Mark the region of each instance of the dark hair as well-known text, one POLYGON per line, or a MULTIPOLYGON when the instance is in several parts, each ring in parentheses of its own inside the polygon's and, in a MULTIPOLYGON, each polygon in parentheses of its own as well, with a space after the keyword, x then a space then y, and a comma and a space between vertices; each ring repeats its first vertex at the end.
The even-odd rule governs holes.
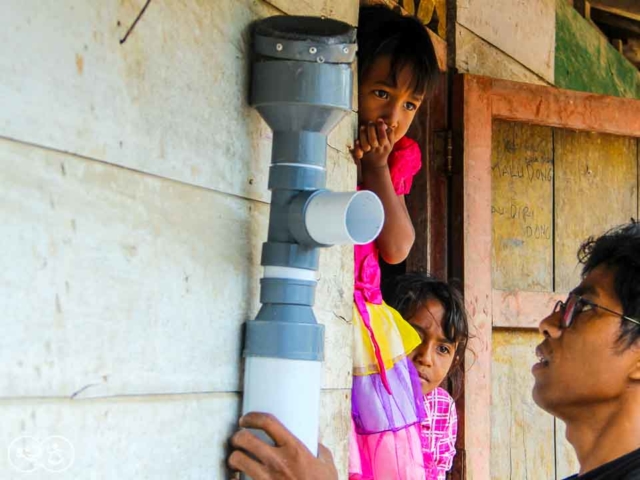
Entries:
POLYGON ((388 289, 387 303, 398 311, 404 319, 409 320, 414 317, 419 308, 429 300, 436 300, 442 304, 445 312, 443 320, 442 329, 446 338, 457 345, 454 361, 447 375, 451 382, 452 397, 456 398, 461 391, 463 376, 463 361, 469 338, 469 326, 463 298, 459 290, 452 285, 429 275, 423 272, 407 273, 393 279, 393 286, 388 289))
POLYGON ((438 73, 438 62, 431 39, 426 29, 417 18, 403 15, 394 11, 383 5, 370 5, 361 7, 359 11, 359 24, 357 33, 358 49, 358 77, 363 78, 367 70, 379 56, 389 55, 391 59, 391 74, 395 80, 399 71, 407 65, 413 68, 414 77, 413 90, 422 96, 433 89, 438 73))
MULTIPOLYGON (((597 238, 590 237, 581 246, 578 252, 578 260, 583 264, 582 275, 584 277, 600 265, 604 265, 615 273, 614 290, 622 305, 623 315, 640 320, 640 224, 632 218, 630 223, 613 228, 597 238)), ((640 338, 640 326, 630 321, 622 321, 620 335, 617 342, 624 344, 624 349, 628 348, 640 338)))

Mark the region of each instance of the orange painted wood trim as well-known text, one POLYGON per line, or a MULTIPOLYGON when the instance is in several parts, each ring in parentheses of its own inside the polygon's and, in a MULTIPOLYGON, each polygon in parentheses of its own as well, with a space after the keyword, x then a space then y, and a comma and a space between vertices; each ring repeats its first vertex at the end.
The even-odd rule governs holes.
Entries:
POLYGON ((493 117, 504 119, 578 130, 594 131, 619 135, 636 137, 640 136, 640 100, 606 96, 542 86, 532 85, 493 79, 491 88, 493 117))
POLYGON ((537 330, 540 321, 549 315, 557 301, 566 299, 568 294, 544 292, 511 291, 493 290, 492 295, 493 327, 504 328, 509 328, 530 329, 537 330))
POLYGON ((491 220, 491 96, 491 80, 485 78, 465 76, 463 80, 464 86, 463 121, 464 136, 463 145, 464 164, 463 171, 463 246, 464 264, 463 285, 466 307, 470 315, 473 337, 469 345, 473 355, 466 360, 465 388, 464 399, 466 470, 468 479, 490 479, 491 409, 491 339, 492 329, 491 242, 492 237, 491 220))

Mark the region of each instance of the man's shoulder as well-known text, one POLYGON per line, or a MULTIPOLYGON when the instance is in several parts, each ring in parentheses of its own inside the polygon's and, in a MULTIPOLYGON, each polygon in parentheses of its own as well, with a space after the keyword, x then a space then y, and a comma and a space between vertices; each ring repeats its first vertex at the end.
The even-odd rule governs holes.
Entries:
POLYGON ((620 480, 640 480, 640 465, 636 466, 635 470, 626 474, 621 477, 620 476, 620 480))
POLYGON ((637 449, 597 468, 580 476, 574 475, 564 480, 640 480, 640 449, 637 449))
POLYGON ((589 476, 589 473, 581 477, 576 474, 566 478, 563 480, 640 480, 640 465, 632 471, 625 474, 613 473, 604 473, 600 475, 594 476, 589 476))

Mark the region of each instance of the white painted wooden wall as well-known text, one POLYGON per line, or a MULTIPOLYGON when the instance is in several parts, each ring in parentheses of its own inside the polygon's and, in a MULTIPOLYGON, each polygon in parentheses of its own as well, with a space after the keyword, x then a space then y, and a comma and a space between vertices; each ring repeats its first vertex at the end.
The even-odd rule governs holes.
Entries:
MULTIPOLYGON (((124 44, 119 42, 146 1, 142 0, 75 1, 3 0, 0 21, 0 199, 0 473, 1 479, 223 479, 226 442, 238 419, 241 379, 241 323, 257 314, 260 248, 266 237, 269 194, 266 187, 271 141, 271 131, 247 104, 248 26, 255 19, 280 13, 323 15, 356 24, 358 0, 153 0, 124 44), (42 439, 58 435, 67 438, 75 450, 73 466, 56 475, 41 469, 27 476, 12 467, 6 450, 14 439, 25 435, 42 439)), ((327 343, 322 402, 321 438, 333 449, 345 479, 351 363, 352 248, 329 248, 322 253, 316 313, 326 328, 327 343)), ((354 112, 331 134, 328 169, 329 188, 350 191, 355 186, 355 172, 347 150, 355 117, 354 112)))
POLYGON ((554 84, 555 38, 555 2, 564 0, 457 0, 456 5, 455 43, 456 55, 455 65, 459 72, 536 84, 554 84))

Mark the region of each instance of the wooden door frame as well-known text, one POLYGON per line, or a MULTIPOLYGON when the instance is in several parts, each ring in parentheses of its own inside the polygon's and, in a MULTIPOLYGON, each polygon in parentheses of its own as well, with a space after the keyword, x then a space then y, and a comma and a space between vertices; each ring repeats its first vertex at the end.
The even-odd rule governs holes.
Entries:
POLYGON ((640 136, 640 101, 520 83, 471 75, 457 75, 454 81, 452 123, 454 139, 454 167, 452 179, 451 275, 461 281, 475 337, 470 343, 473 354, 467 356, 464 393, 458 403, 462 451, 465 461, 463 478, 481 480, 490 479, 491 439, 491 351, 492 327, 537 328, 538 322, 549 313, 555 301, 565 295, 540 292, 502 292, 492 288, 491 242, 492 238, 491 194, 492 121, 496 119, 635 137, 640 136))

